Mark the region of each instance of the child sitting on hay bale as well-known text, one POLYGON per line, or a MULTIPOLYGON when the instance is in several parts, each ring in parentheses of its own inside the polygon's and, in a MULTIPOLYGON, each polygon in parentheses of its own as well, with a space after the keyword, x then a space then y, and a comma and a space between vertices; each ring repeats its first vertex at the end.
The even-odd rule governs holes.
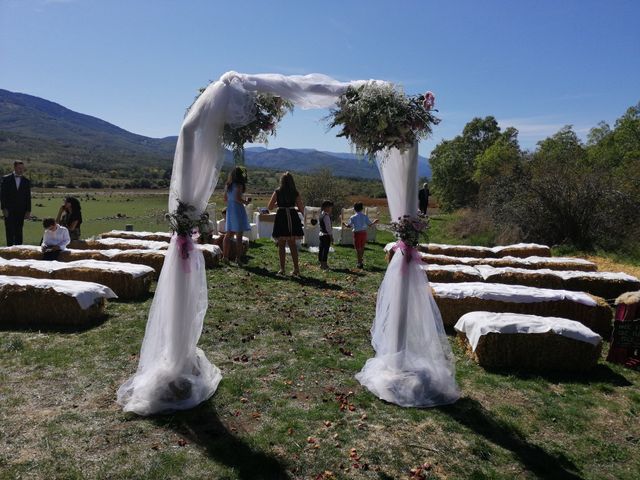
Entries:
POLYGON ((43 236, 42 246, 43 258, 45 260, 57 260, 58 257, 61 251, 65 250, 70 241, 70 237, 68 229, 65 227, 57 224, 53 218, 45 218, 43 221, 43 226, 45 229, 43 236))

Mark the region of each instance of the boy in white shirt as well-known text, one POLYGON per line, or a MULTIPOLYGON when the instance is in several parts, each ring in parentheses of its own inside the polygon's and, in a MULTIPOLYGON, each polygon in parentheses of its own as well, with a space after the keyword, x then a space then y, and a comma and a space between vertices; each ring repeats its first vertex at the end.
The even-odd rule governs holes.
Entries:
POLYGON ((45 229, 43 236, 42 246, 43 256, 44 260, 57 260, 60 252, 66 249, 67 246, 70 242, 70 236, 67 228, 57 224, 53 218, 45 218, 43 221, 43 226, 45 229))
POLYGON ((353 231, 354 246, 357 253, 357 268, 364 269, 363 261, 363 257, 367 239, 367 228, 371 225, 378 223, 378 219, 372 222, 367 215, 363 213, 364 205, 360 202, 356 202, 353 207, 356 213, 350 217, 348 223, 344 223, 344 227, 351 227, 353 231))

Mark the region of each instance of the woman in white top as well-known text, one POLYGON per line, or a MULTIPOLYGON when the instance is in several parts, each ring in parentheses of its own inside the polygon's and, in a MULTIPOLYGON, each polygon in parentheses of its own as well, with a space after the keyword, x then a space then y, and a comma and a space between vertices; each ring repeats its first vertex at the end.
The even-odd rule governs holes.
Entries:
POLYGON ((67 246, 70 242, 70 237, 68 229, 65 227, 57 224, 53 218, 45 218, 43 221, 43 226, 45 229, 43 236, 42 246, 43 256, 44 260, 57 260, 60 252, 66 249, 67 246))

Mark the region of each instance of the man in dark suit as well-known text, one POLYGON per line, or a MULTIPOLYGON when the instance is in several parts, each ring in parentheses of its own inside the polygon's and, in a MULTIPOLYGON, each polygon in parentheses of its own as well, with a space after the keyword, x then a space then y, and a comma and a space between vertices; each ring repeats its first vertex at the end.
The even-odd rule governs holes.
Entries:
POLYGON ((424 182, 422 190, 421 188, 418 193, 419 207, 420 212, 425 215, 427 214, 428 203, 429 197, 430 192, 429 191, 428 184, 424 182))
POLYGON ((23 240, 23 227, 25 219, 30 218, 31 210, 31 187, 30 182, 27 178, 23 176, 25 169, 23 162, 17 160, 14 164, 14 172, 3 177, 0 187, 0 201, 5 223, 7 246, 18 245, 22 244, 23 240))

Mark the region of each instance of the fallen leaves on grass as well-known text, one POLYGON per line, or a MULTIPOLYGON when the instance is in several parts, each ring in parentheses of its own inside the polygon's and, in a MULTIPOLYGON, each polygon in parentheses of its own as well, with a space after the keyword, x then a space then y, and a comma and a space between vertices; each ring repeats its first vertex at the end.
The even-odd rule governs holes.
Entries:
POLYGON ((409 480, 422 480, 426 478, 428 474, 428 472, 432 469, 432 465, 429 463, 424 463, 423 465, 409 469, 409 480))

